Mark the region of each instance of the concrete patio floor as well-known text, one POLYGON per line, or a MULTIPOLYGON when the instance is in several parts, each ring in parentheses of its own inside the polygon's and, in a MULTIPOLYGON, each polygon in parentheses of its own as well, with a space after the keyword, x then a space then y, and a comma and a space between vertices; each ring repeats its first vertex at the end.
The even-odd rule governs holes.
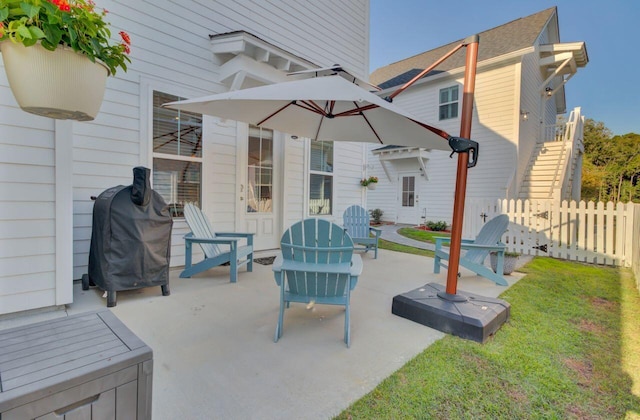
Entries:
MULTIPOLYGON (((433 275, 433 258, 380 250, 378 259, 374 261, 372 253, 363 254, 364 271, 352 296, 352 345, 348 349, 343 342, 344 308, 319 305, 309 310, 303 304, 293 304, 285 313, 284 334, 278 343, 273 342, 279 304, 278 289, 275 284, 270 266, 255 264, 252 274, 241 270, 237 284, 229 283, 228 267, 219 267, 190 279, 178 279, 179 270, 171 271, 171 296, 163 297, 158 287, 118 293, 117 305, 111 311, 154 351, 153 419, 325 419, 338 414, 435 341, 443 337, 443 333, 391 314, 392 297, 431 282, 446 283, 446 274, 433 275)), ((97 288, 82 292, 80 284, 74 284, 74 302, 67 309, 0 319, 0 330, 61 316, 105 308, 106 300, 97 288)), ((458 289, 495 298, 507 288, 463 270, 458 289)), ((516 273, 506 277, 511 285, 521 278, 523 274, 516 273)))

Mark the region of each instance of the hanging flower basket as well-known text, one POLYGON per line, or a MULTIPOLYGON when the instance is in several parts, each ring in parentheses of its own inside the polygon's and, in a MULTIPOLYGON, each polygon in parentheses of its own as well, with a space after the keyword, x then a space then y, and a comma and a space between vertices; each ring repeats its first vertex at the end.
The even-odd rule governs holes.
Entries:
POLYGON ((109 73, 108 68, 99 61, 91 62, 86 56, 76 52, 68 47, 59 47, 52 52, 38 45, 28 47, 9 41, 3 41, 0 45, 6 72, 10 87, 20 107, 26 112, 51 118, 89 121, 95 118, 100 108, 104 95, 107 77, 109 73))
POLYGON ((367 184, 367 188, 370 190, 375 190, 377 185, 377 183, 373 182, 375 183, 371 183, 367 184))
POLYGON ((97 9, 93 0, 0 0, 0 48, 10 87, 22 109, 31 113, 57 119, 93 120, 98 113, 104 94, 107 75, 115 75, 117 68, 127 70, 131 40, 126 32, 120 31, 122 42, 118 44, 111 44, 110 24, 104 20, 108 11, 97 9))

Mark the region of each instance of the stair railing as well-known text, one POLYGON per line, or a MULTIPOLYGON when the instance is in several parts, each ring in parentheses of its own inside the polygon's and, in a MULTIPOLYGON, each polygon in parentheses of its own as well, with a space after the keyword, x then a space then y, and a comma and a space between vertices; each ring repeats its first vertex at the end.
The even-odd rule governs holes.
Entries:
POLYGON ((548 198, 553 200, 554 196, 560 201, 562 191, 568 188, 568 183, 571 176, 571 165, 576 154, 581 146, 581 138, 576 136, 578 129, 582 130, 582 124, 578 125, 582 120, 580 113, 580 107, 576 107, 570 114, 567 123, 556 125, 556 141, 562 141, 562 151, 558 157, 552 182, 550 188, 548 198), (559 194, 553 194, 560 189, 559 194))

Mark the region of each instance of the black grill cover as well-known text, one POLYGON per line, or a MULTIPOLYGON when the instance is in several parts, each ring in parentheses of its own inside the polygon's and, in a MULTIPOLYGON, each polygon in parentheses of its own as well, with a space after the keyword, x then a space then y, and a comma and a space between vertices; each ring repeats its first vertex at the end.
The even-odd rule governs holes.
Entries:
POLYGON ((111 187, 100 194, 95 201, 93 212, 93 221, 88 270, 90 282, 108 292, 140 288, 144 287, 169 285, 170 241, 173 222, 164 199, 150 188, 150 169, 142 167, 133 168, 134 180, 132 185, 111 187))

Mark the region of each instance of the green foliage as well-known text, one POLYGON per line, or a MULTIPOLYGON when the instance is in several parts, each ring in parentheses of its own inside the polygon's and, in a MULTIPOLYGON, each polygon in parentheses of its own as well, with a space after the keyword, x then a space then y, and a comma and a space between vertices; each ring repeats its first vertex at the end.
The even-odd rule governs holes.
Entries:
POLYGON ((374 176, 370 176, 369 178, 365 178, 360 181, 360 184, 363 186, 367 186, 370 184, 376 183, 378 182, 378 178, 374 176))
POLYGON ((378 208, 370 210, 370 214, 372 218, 374 223, 378 224, 381 223, 381 219, 384 213, 381 209, 378 208))
POLYGON ((128 34, 120 32, 123 43, 111 45, 109 24, 103 19, 107 12, 103 10, 99 12, 95 10, 93 1, 89 0, 0 0, 0 41, 8 40, 29 47, 39 42, 45 49, 53 51, 61 45, 71 47, 74 51, 84 54, 93 62, 100 60, 108 67, 111 75, 115 74, 118 67, 126 71, 129 61, 130 42, 128 34))
POLYGON ((425 224, 427 228, 428 228, 433 231, 442 231, 447 230, 448 226, 447 222, 443 221, 435 221, 437 222, 431 221, 427 221, 425 224))
POLYGON ((582 183, 582 189, 581 193, 584 200, 599 201, 626 202, 631 201, 640 202, 640 146, 640 135, 635 133, 613 136, 610 130, 601 122, 597 122, 591 119, 586 119, 584 129, 584 143, 585 155, 583 160, 582 183))
POLYGON ((511 319, 485 345, 448 335, 436 342, 339 415, 338 419, 463 418, 622 418, 640 414, 640 398, 636 384, 640 381, 640 353, 636 350, 640 344, 640 299, 630 270, 597 266, 544 258, 536 258, 524 268, 528 275, 500 296, 511 304, 511 319))

